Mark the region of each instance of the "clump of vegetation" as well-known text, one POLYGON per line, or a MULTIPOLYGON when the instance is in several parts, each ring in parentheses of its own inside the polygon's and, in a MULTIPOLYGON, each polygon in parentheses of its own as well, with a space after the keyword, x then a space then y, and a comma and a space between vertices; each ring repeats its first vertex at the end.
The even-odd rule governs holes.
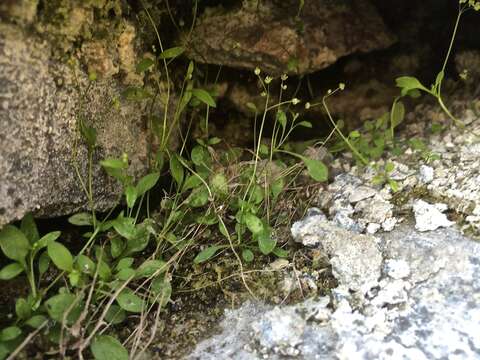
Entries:
MULTIPOLYGON (((123 187, 119 203, 124 205, 121 211, 100 216, 95 212, 95 201, 92 189, 92 169, 96 143, 96 131, 81 112, 78 121, 78 133, 88 151, 89 167, 88 176, 85 180, 76 166, 79 182, 88 200, 89 211, 72 215, 68 221, 82 230, 84 241, 80 251, 71 252, 61 241, 63 235, 58 231, 40 235, 32 215, 27 215, 18 227, 9 224, 0 231, 0 247, 10 262, 0 270, 0 280, 7 281, 25 275, 29 288, 28 295, 16 299, 14 319, 0 331, 0 358, 14 358, 38 333, 57 346, 48 355, 121 359, 138 358, 155 338, 160 315, 175 290, 172 286, 172 277, 179 262, 186 258, 197 266, 229 253, 238 264, 239 274, 246 289, 254 296, 245 277, 244 267, 261 257, 289 257, 289 251, 275 234, 276 204, 307 173, 315 182, 327 182, 329 169, 321 160, 293 151, 288 143, 290 135, 299 127, 310 128, 313 124, 301 120, 296 107, 302 102, 295 97, 284 99, 288 76, 282 75, 278 80, 263 74, 258 68, 254 72, 266 102, 261 112, 252 104, 248 104, 255 116, 256 130, 253 149, 230 148, 222 139, 210 135, 209 110, 216 107, 215 89, 201 84, 201 78, 193 62, 186 63, 179 90, 172 85, 170 66, 185 50, 185 45, 164 49, 160 35, 146 8, 158 42, 159 49, 157 56, 144 58, 137 66, 137 72, 146 76, 155 87, 131 87, 125 92, 123 101, 151 101, 153 110, 159 94, 163 105, 163 114, 150 114, 149 125, 156 148, 152 153, 150 173, 136 181, 129 173, 129 155, 101 160, 101 166, 123 187), (177 149, 169 147, 172 134, 185 118, 202 123, 203 134, 190 145, 187 135, 177 149), (173 183, 162 198, 157 213, 151 213, 151 192, 162 178, 170 177, 173 183), (133 332, 121 341, 116 334, 119 325, 127 323, 130 314, 139 319, 133 332), (274 119, 271 137, 266 137, 266 125, 269 118, 274 119), (279 87, 279 95, 272 106, 272 87, 276 83, 279 87), (152 329, 146 341, 144 335, 148 326, 152 329), (173 100, 173 92, 178 93, 178 101, 173 100), (198 240, 205 237, 210 238, 208 242, 198 240)), ((400 99, 405 96, 417 97, 421 91, 434 96, 448 116, 457 124, 462 125, 448 110, 441 97, 441 86, 461 15, 469 9, 480 10, 480 2, 460 0, 460 10, 444 66, 429 90, 414 77, 403 77, 396 79, 402 93, 393 103, 391 111, 375 121, 367 121, 361 129, 344 134, 342 123, 334 121, 327 104, 327 99, 345 88, 344 83, 328 92, 319 104, 305 103, 304 108, 322 105, 332 126, 332 134, 315 145, 324 145, 334 138, 338 141, 331 147, 332 151, 350 150, 360 164, 366 165, 382 156, 385 150, 398 151, 394 131, 405 117, 405 107, 400 99)), ((379 170, 375 181, 380 184, 388 183, 394 192, 398 189, 397 183, 389 177, 395 167, 389 162, 379 170)), ((426 156, 432 155, 417 142, 417 149, 426 156)), ((95 73, 89 79, 95 81, 95 73)))

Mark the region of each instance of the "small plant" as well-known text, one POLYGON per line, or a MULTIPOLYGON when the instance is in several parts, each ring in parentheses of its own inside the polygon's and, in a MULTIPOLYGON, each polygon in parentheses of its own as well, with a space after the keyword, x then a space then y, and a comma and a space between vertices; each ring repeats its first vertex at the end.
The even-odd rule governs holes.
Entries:
POLYGON ((442 85, 445 75, 446 66, 447 66, 456 37, 461 18, 465 12, 472 9, 476 11, 480 11, 480 2, 473 0, 459 0, 459 9, 449 46, 441 71, 437 75, 434 83, 429 88, 423 85, 417 78, 409 76, 403 76, 396 79, 397 86, 401 88, 401 95, 395 99, 392 108, 392 113, 394 112, 396 107, 401 105, 400 99, 407 95, 418 97, 421 92, 427 93, 435 98, 444 112, 446 113, 449 118, 453 120, 456 125, 460 127, 464 127, 464 124, 453 115, 445 104, 442 97, 441 90, 442 85))

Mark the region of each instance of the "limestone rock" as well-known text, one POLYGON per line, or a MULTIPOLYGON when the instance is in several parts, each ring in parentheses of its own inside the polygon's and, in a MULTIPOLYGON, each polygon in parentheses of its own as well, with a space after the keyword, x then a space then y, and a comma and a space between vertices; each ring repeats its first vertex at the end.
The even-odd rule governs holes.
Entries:
MULTIPOLYGON (((73 75, 76 70, 79 87, 84 90, 87 86, 87 75, 79 70, 54 60, 51 56, 51 45, 35 35, 28 35, 14 25, 0 24, 0 125, 2 129, 0 136, 0 226, 22 217, 26 212, 33 211, 40 216, 51 216, 66 215, 85 207, 86 201, 73 166, 75 157, 83 180, 87 179, 86 145, 80 140, 77 130, 77 121, 81 98, 73 75)), ((143 104, 122 102, 120 107, 113 106, 115 99, 120 99, 123 90, 115 78, 96 81, 87 94, 84 107, 85 122, 97 129, 97 146, 94 155, 93 188, 97 208, 103 211, 115 205, 119 192, 118 184, 106 175, 97 162, 106 157, 119 156, 124 152, 130 156, 132 173, 138 176, 146 172, 147 162, 147 138, 142 118, 143 104)))
POLYGON ((311 73, 324 68, 335 62, 339 57, 358 52, 366 52, 389 47, 394 41, 374 7, 366 0, 342 1, 330 1, 322 0, 306 1, 300 12, 298 1, 286 1, 278 2, 271 0, 255 2, 255 6, 245 1, 239 10, 226 10, 220 7, 204 12, 194 30, 192 49, 188 55, 199 62, 251 69, 258 67, 270 74, 292 73, 303 74, 311 73))

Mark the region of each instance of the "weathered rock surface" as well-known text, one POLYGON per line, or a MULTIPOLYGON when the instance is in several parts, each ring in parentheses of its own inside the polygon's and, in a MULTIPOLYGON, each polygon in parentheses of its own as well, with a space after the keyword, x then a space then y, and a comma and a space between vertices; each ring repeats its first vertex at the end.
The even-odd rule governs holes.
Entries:
MULTIPOLYGON (((342 283, 333 292, 331 298, 309 299, 299 304, 288 306, 271 306, 254 303, 247 303, 237 310, 227 310, 219 333, 200 343, 188 359, 280 359, 284 358, 321 359, 472 359, 480 358, 480 339, 479 335, 480 311, 479 305, 480 281, 477 275, 480 268, 480 244, 465 237, 452 228, 420 233, 410 225, 403 225, 397 229, 378 238, 382 249, 382 262, 373 261, 371 265, 379 271, 378 285, 363 294, 348 292, 348 284, 342 283)), ((353 251, 350 259, 365 262, 360 248, 349 247, 350 237, 343 237, 343 243, 353 251)), ((349 262, 343 265, 346 272, 353 265, 349 262)))
MULTIPOLYGON (((2 129, 0 136, 0 227, 6 223, 21 218, 27 211, 33 211, 38 215, 54 216, 68 214, 86 206, 86 200, 74 169, 74 152, 83 181, 87 182, 87 170, 86 147, 80 139, 77 130, 77 120, 81 98, 73 76, 76 70, 80 88, 84 91, 87 86, 86 74, 78 69, 56 61, 51 56, 51 45, 13 25, 0 24, 0 125, 2 129)), ((97 208, 104 210, 114 205, 118 195, 118 185, 108 177, 98 165, 98 160, 111 156, 119 156, 124 152, 130 155, 132 172, 138 175, 146 172, 147 156, 146 132, 142 119, 142 104, 123 102, 120 107, 113 106, 114 101, 121 98, 121 87, 114 78, 95 81, 86 96, 84 110, 87 124, 96 128, 98 146, 94 152, 93 189, 97 208)))
POLYGON ((250 69, 258 67, 270 74, 293 73, 303 74, 311 73, 324 68, 333 63, 340 57, 357 52, 367 52, 388 47, 394 42, 394 38, 388 31, 375 9, 368 1, 358 0, 347 2, 317 1, 306 1, 304 7, 299 11, 299 1, 284 1, 280 3, 275 1, 243 2, 243 6, 236 10, 226 10, 220 7, 207 10, 199 20, 195 28, 190 56, 200 62, 250 69))

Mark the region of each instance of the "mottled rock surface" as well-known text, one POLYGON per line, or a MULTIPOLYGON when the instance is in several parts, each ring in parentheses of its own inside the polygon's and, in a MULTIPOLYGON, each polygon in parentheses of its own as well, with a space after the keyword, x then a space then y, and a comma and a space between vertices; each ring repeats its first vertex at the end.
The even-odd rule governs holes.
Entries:
MULTIPOLYGON (((80 140, 77 130, 77 120, 81 98, 74 79, 74 70, 77 74, 80 87, 84 92, 88 83, 86 74, 75 67, 71 67, 51 58, 51 45, 33 34, 27 34, 20 28, 13 25, 0 24, 0 125, 2 129, 0 136, 0 226, 13 220, 21 218, 26 212, 33 211, 40 216, 53 216, 69 214, 85 206, 86 201, 73 166, 76 151, 76 159, 83 181, 87 181, 86 145, 80 140)), ((119 191, 117 184, 105 174, 98 164, 98 160, 111 156, 118 156, 125 152, 130 156, 133 173, 138 175, 145 173, 147 164, 147 138, 142 115, 142 104, 123 102, 120 107, 113 106, 114 99, 121 99, 121 86, 116 79, 103 79, 94 83, 86 97, 84 110, 86 123, 97 130, 98 146, 94 154, 93 190, 97 208, 104 210, 115 204, 119 191)))
MULTIPOLYGON (((422 233, 417 232, 412 225, 403 225, 397 229, 378 238, 382 248, 382 262, 376 265, 379 272, 378 285, 367 292, 361 302, 357 295, 346 290, 344 284, 333 290, 331 298, 309 299, 299 304, 287 306, 271 306, 249 302, 237 310, 227 311, 219 333, 200 343, 188 359, 275 359, 290 358, 313 359, 440 359, 448 358, 463 359, 480 359, 480 341, 479 332, 480 314, 479 301, 480 281, 477 275, 480 268, 480 245, 451 228, 422 233)), ((352 257, 361 263, 363 254, 352 247, 352 257)), ((344 263, 346 269, 351 263, 344 263)))
POLYGON ((227 10, 221 7, 210 9, 203 14, 195 28, 190 56, 200 62, 250 69, 258 67, 270 74, 293 73, 303 74, 315 72, 333 63, 342 56, 358 52, 367 52, 388 47, 394 42, 394 38, 387 30, 381 18, 370 3, 364 0, 344 1, 334 1, 316 0, 305 2, 303 9, 299 9, 299 1, 284 1, 280 3, 274 1, 244 2, 240 9, 227 10))

